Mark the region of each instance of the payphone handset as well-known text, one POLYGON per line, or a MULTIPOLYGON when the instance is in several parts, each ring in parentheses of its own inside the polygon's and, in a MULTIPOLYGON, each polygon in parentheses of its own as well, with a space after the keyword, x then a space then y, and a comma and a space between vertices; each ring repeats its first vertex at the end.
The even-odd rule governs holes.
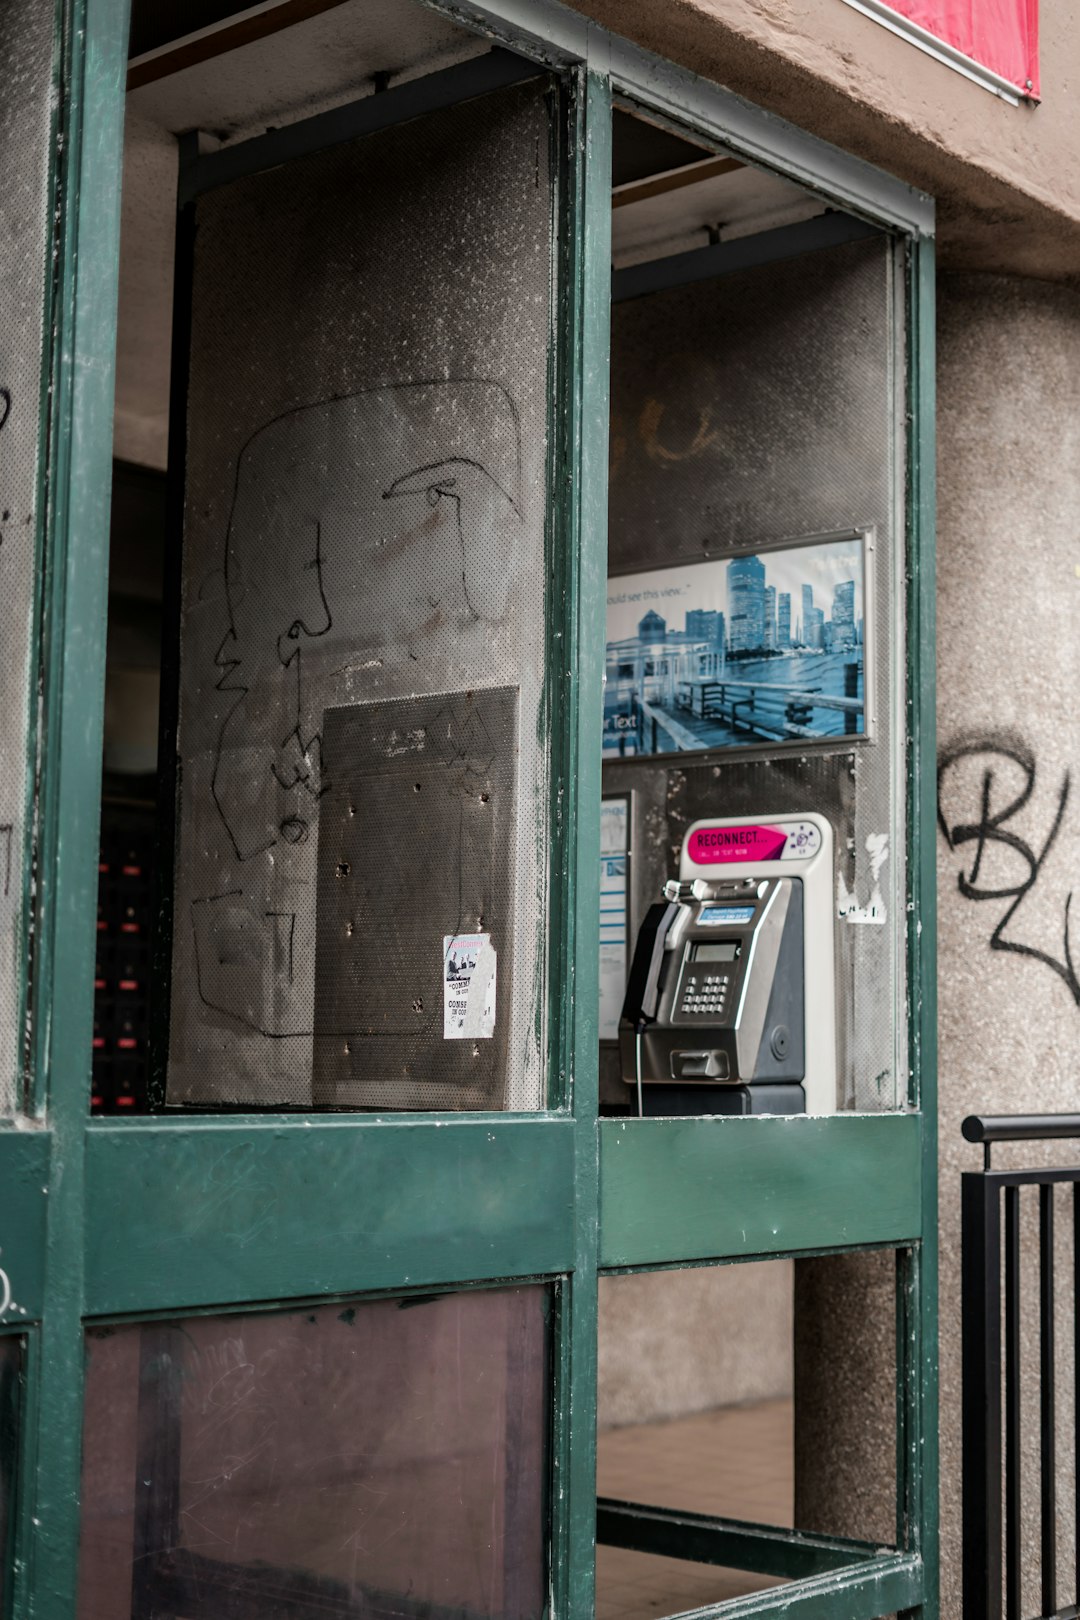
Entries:
POLYGON ((675 1088, 692 1112, 694 1094, 711 1097, 710 1112, 831 1114, 836 1108, 837 1080, 835 1014, 833 833, 825 818, 810 814, 798 817, 709 819, 693 823, 683 842, 679 879, 665 884, 664 901, 650 908, 639 933, 619 1030, 623 1079, 638 1090, 639 1112, 647 1089, 653 1113, 673 1111, 665 1096, 651 1088, 675 1088))

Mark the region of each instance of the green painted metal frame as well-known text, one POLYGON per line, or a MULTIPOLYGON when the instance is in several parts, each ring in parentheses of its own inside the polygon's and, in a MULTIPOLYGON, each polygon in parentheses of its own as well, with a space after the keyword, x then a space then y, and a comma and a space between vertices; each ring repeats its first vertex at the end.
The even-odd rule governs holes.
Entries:
POLYGON ((573 1265, 563 1294, 564 1310, 557 1346, 552 1506, 551 1613, 572 1620, 589 1620, 595 1609, 594 1566, 598 1299, 597 1264, 598 1246, 599 960, 595 944, 599 931, 601 755, 603 640, 598 633, 598 610, 606 591, 610 240, 611 104, 609 83, 591 55, 573 69, 563 281, 562 343, 557 354, 565 372, 556 393, 564 402, 564 419, 558 426, 555 501, 566 544, 559 551, 556 583, 565 590, 564 657, 557 658, 553 716, 563 716, 560 745, 567 767, 563 835, 555 843, 567 864, 551 874, 553 953, 548 970, 562 999, 558 1024, 565 1034, 558 1072, 551 1080, 568 1102, 574 1119, 575 1196, 573 1265))
POLYGON ((922 1231, 920 1127, 912 1113, 811 1118, 750 1118, 736 1122, 721 1119, 605 1120, 600 1125, 600 1264, 604 1268, 625 1270, 690 1261, 740 1259, 811 1250, 820 1251, 916 1243, 922 1231))
POLYGON ((27 1459, 41 1466, 23 1467, 15 1552, 15 1614, 61 1620, 75 1613, 83 1376, 82 1309, 83 1166, 92 1025, 113 397, 127 7, 102 0, 68 0, 61 12, 62 85, 52 319, 51 400, 45 534, 42 755, 35 969, 32 1000, 34 1073, 45 1084, 50 1147, 44 1259, 45 1297, 39 1328, 30 1338, 25 1420, 27 1459))
POLYGON ((898 1547, 699 1614, 862 1620, 890 1612, 936 1620, 936 1143, 934 1130, 933 209, 929 199, 707 83, 616 38, 551 0, 427 0, 432 5, 562 70, 568 94, 561 303, 553 380, 557 411, 551 539, 555 617, 550 675, 555 824, 551 942, 553 1112, 531 1118, 480 1116, 391 1120, 274 1117, 105 1123, 88 1119, 120 176, 127 0, 60 0, 56 274, 50 290, 49 444, 44 530, 39 906, 33 998, 32 1128, 0 1131, 0 1230, 26 1344, 26 1381, 15 1532, 14 1611, 20 1620, 66 1620, 76 1609, 84 1317, 231 1308, 258 1301, 556 1276, 551 1612, 580 1620, 593 1614, 597 1272, 882 1245, 898 1247, 898 1547), (911 1113, 871 1119, 597 1123, 596 948, 603 598, 606 584, 607 357, 610 285, 610 108, 615 95, 812 185, 847 210, 909 238, 909 774, 910 884, 911 1113), (750 1230, 717 1207, 718 1175, 735 1153, 774 1199, 750 1230), (310 1217, 312 1176, 332 1164, 330 1216, 344 1237, 326 1256, 310 1217), (635 1180, 657 1175, 668 1189, 663 1220, 650 1232, 636 1210, 635 1180), (225 1191, 229 1238, 222 1243, 190 1207, 209 1186, 225 1191), (255 1219, 259 1189, 275 1191, 265 1229, 255 1219), (786 1199, 794 1159, 814 1160, 786 1199), (378 1191, 391 1183, 405 1188, 390 1211, 378 1191), (860 1188, 889 1189, 859 1213, 860 1188), (853 1207, 826 1190, 837 1177, 853 1207), (469 1185, 470 1208, 449 1189, 469 1185))

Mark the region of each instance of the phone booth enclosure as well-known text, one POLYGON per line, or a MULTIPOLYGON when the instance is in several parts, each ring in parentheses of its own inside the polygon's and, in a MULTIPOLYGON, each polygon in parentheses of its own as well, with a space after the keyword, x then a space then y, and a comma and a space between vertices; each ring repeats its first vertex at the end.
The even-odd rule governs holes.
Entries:
POLYGON ((548 762, 543 717, 555 96, 543 76, 207 191, 191 207, 191 340, 187 382, 179 656, 176 830, 166 1101, 191 1106, 537 1109, 543 1101, 548 762), (489 1013, 450 1031, 458 941, 478 937, 489 1013))
MULTIPOLYGON (((647 626, 660 654, 695 608, 672 589, 647 592, 649 571, 707 562, 760 561, 766 580, 774 558, 804 556, 810 581, 817 548, 846 543, 860 555, 864 619, 860 643, 861 735, 833 738, 783 736, 780 723, 771 742, 747 729, 732 745, 682 753, 660 743, 656 757, 623 758, 605 751, 604 795, 632 795, 631 914, 638 921, 676 871, 684 839, 695 822, 743 817, 748 824, 812 814, 825 817, 833 829, 837 1108, 867 1112, 901 1107, 907 1095, 904 653, 903 457, 897 408, 903 369, 902 293, 895 247, 884 235, 615 303, 612 324, 612 454, 609 543, 609 597, 641 596, 639 611, 665 621, 647 626)), ((601 1055, 604 1102, 627 1102, 610 1047, 601 1055)), ((730 623, 725 674, 741 673, 730 623)), ((783 659, 765 667, 765 681, 782 681, 783 659)), ((800 684, 822 685, 805 657, 800 684)), ((795 595, 788 632, 795 640, 801 603, 795 595)))

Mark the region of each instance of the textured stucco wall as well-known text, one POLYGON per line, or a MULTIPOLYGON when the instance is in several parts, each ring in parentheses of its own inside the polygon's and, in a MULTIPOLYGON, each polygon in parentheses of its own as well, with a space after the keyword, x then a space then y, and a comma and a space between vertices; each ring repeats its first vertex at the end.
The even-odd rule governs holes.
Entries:
MULTIPOLYGON (((968 1112, 1080 1111, 1080 984, 1066 982, 1065 905, 1080 876, 1080 811, 1075 782, 1080 742, 1080 299, 1068 290, 1014 278, 943 277, 940 295, 939 434, 939 746, 943 763, 939 805, 946 827, 979 823, 985 783, 995 818, 1031 783, 1030 800, 1001 820, 997 833, 1020 840, 1011 848, 997 838, 986 841, 974 883, 977 890, 1017 890, 1032 877, 1032 859, 1046 846, 1065 799, 1057 836, 1001 939, 1045 953, 1049 961, 991 947, 991 938, 1014 899, 967 900, 957 885, 962 873, 971 882, 980 839, 950 845, 939 835, 942 1495, 944 1615, 959 1616, 960 1444, 960 1171, 979 1168, 980 1153, 960 1138, 960 1123, 968 1112), (947 762, 965 746, 980 751, 947 762)), ((1062 1327, 1057 1386, 1066 1423, 1071 1412, 1071 1337, 1062 1327)), ((1025 1409, 1025 1486, 1035 1490, 1037 1409, 1025 1409)), ((1025 1354, 1034 1356, 1038 1311, 1033 1287, 1022 1302, 1025 1354)), ((1062 1150, 995 1150, 995 1163, 1052 1161, 1062 1150)), ((1024 1524, 1030 1582, 1038 1543, 1037 1521, 1024 1524)), ((1071 1538, 1065 1521, 1059 1528, 1064 1592, 1071 1538)), ((1027 1274, 1034 1286, 1034 1233, 1026 1230, 1027 1274)), ((1038 1588, 1028 1584, 1023 1612, 1038 1610, 1038 1588)))
POLYGON ((1012 107, 839 0, 568 0, 612 30, 729 88, 825 139, 932 193, 938 200, 943 262, 959 267, 1003 270, 1048 277, 1075 278, 1080 267, 1080 121, 1076 113, 1080 82, 1080 10, 1069 0, 1045 0, 1040 9, 1042 105, 1012 107))
MULTIPOLYGON (((1080 296, 1066 289, 1020 278, 956 274, 939 282, 938 714, 941 816, 949 837, 939 830, 941 1492, 943 1620, 961 1620, 961 1467, 960 1174, 980 1167, 982 1153, 961 1140, 960 1125, 967 1113, 1080 1112, 1080 982, 1070 975, 1065 943, 1066 902, 1080 875, 1080 808, 1075 781, 1080 735, 1080 296), (992 949, 991 938, 1025 885, 1028 889, 1000 937, 1011 949, 992 949), (998 897, 967 897, 960 878, 978 893, 1000 891, 998 897)), ((803 1522, 876 1535, 886 1532, 892 1513, 891 1457, 893 1344, 872 1322, 886 1319, 888 1278, 869 1256, 850 1275, 814 1276, 815 1261, 801 1268, 797 1285, 796 1400, 797 1509, 803 1522), (828 1329, 830 1315, 841 1309, 857 1329, 855 1344, 828 1329)), ((1023 1222, 1022 1336, 1027 1378, 1023 1423, 1025 1614, 1038 1611, 1037 1249, 1033 1207, 1023 1222)), ((1073 1403, 1068 1208, 1059 1210, 1059 1460, 1069 1465, 1073 1403)), ((995 1151, 995 1164, 1052 1162, 1061 1150, 1038 1145, 995 1151)), ((1058 1524, 1061 1591, 1071 1593, 1072 1517, 1066 1510, 1058 1524)), ((1059 1502, 1071 1500, 1071 1483, 1059 1475, 1059 1502)))

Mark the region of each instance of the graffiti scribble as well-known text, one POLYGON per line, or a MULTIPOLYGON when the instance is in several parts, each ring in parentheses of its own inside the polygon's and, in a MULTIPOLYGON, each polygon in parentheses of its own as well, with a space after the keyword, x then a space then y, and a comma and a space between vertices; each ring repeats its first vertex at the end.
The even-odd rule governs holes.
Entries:
POLYGON ((972 902, 1009 901, 990 936, 990 949, 1030 957, 1051 969, 1067 987, 1080 1007, 1080 983, 1073 957, 1070 933, 1071 890, 1064 898, 1060 955, 1023 940, 1011 926, 1038 883, 1065 819, 1071 788, 1070 771, 1065 770, 1057 795, 1052 821, 1041 843, 1023 836, 1032 832, 1024 817, 1036 787, 1037 766, 1033 752, 1022 742, 987 737, 966 741, 942 752, 938 768, 938 825, 951 851, 971 850, 970 864, 956 875, 959 893, 972 902), (959 790, 973 792, 967 819, 956 819, 957 806, 964 806, 964 797, 953 800, 961 763, 971 762, 959 790), (1015 830, 1018 817, 1022 831, 1015 830))

